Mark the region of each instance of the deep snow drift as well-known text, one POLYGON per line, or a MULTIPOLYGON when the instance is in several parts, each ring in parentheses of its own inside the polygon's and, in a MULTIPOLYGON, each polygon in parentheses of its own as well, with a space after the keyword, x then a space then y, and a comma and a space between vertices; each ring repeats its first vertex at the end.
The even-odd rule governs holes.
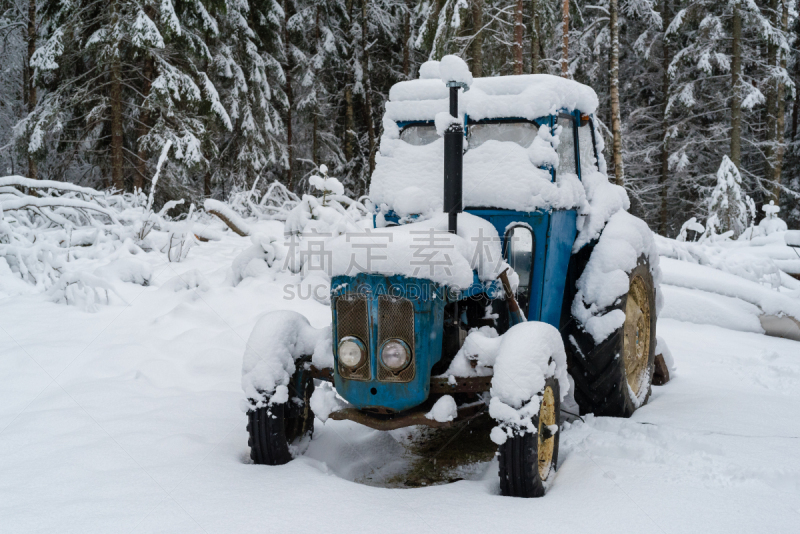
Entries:
MULTIPOLYGON (((754 322, 763 310, 797 301, 797 291, 744 277, 717 268, 708 263, 676 260, 681 243, 659 241, 666 299, 657 332, 668 344, 677 366, 670 384, 654 388, 650 402, 627 420, 588 417, 563 426, 559 470, 548 495, 535 501, 500 497, 496 460, 466 465, 451 477, 459 482, 417 489, 387 489, 401 484, 415 458, 407 445, 408 432, 379 433, 349 422, 319 421, 304 457, 278 468, 250 464, 241 389, 241 362, 253 326, 265 312, 288 309, 303 314, 315 329, 330 323, 330 308, 302 289, 311 275, 280 269, 255 269, 233 283, 233 260, 256 244, 211 222, 207 230, 220 238, 194 246, 182 262, 169 262, 162 249, 170 235, 154 231, 152 250, 117 256, 71 257, 67 267, 98 274, 112 289, 94 312, 57 302, 7 269, 0 273, 0 520, 3 532, 350 532, 367 529, 397 532, 494 532, 539 530, 551 532, 619 532, 621 521, 632 531, 673 532, 792 532, 800 520, 800 417, 800 343, 762 335, 754 322)), ((283 222, 250 220, 253 235, 283 235, 283 222)), ((715 258, 711 247, 694 250, 715 258)), ((784 254, 774 242, 775 257, 784 254)))

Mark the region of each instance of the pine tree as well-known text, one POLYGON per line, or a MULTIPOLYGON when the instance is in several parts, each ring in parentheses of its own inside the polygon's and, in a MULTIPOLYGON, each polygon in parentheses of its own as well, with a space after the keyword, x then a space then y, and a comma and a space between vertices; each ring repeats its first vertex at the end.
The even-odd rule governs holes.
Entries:
POLYGON ((33 111, 15 128, 17 140, 27 151, 48 160, 47 170, 53 175, 70 177, 88 171, 105 184, 124 189, 130 185, 131 170, 137 167, 137 186, 142 182, 142 158, 155 157, 168 140, 172 142, 171 163, 164 171, 164 188, 184 189, 192 173, 210 164, 203 147, 207 124, 217 119, 225 121, 228 115, 216 99, 216 90, 197 63, 209 57, 203 41, 192 32, 199 14, 205 15, 205 25, 214 21, 199 0, 181 3, 182 11, 176 11, 170 0, 154 4, 137 0, 115 0, 109 5, 93 0, 73 3, 46 2, 44 12, 43 39, 31 59, 40 96, 33 111), (152 81, 143 93, 141 60, 152 63, 152 81))
POLYGON ((722 159, 716 178, 717 182, 707 201, 708 207, 708 219, 706 225, 707 232, 714 234, 720 234, 731 230, 735 239, 747 228, 747 207, 742 189, 742 180, 738 169, 726 154, 722 159))
POLYGON ((13 128, 27 113, 29 71, 27 67, 28 26, 27 27, 29 3, 25 0, 0 0, 0 63, 2 75, 0 77, 0 173, 19 174, 29 173, 29 156, 25 150, 14 150, 11 141, 13 134, 13 128))
POLYGON ((285 137, 286 129, 280 111, 289 105, 282 87, 286 82, 285 74, 277 57, 282 53, 281 25, 283 21, 282 7, 274 2, 258 2, 247 0, 229 0, 226 14, 220 18, 219 35, 213 43, 215 71, 213 81, 219 92, 221 102, 229 115, 232 127, 229 133, 221 132, 219 158, 212 181, 219 184, 227 184, 227 191, 237 188, 250 188, 259 176, 266 182, 281 178, 289 164, 285 137))

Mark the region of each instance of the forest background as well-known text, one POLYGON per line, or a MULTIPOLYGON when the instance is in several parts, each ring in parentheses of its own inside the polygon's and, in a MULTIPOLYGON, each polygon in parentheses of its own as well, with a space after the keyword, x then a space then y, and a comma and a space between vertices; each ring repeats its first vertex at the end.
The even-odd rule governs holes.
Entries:
POLYGON ((179 197, 201 204, 203 198, 225 199, 238 190, 264 189, 276 179, 296 193, 308 190, 308 180, 324 163, 354 197, 367 193, 382 129, 381 119, 390 86, 399 81, 416 78, 421 63, 453 53, 465 59, 476 77, 545 72, 569 77, 593 87, 601 100, 597 118, 606 141, 610 177, 629 191, 632 211, 662 235, 674 237, 691 216, 705 220, 718 201, 721 182, 737 183, 732 199, 744 206, 747 195, 757 207, 774 200, 790 227, 800 228, 800 149, 796 81, 800 76, 800 57, 797 50, 798 4, 780 0, 524 0, 319 0, 0 0, 0 172, 96 187, 148 191, 163 147, 170 146, 157 189, 157 205, 179 197))

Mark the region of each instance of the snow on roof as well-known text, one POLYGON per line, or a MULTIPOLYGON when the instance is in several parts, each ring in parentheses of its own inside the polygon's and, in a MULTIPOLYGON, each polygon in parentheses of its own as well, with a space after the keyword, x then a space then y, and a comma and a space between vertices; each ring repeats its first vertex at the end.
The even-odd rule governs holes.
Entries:
MULTIPOLYGON (((502 118, 515 117, 532 120, 555 113, 562 109, 570 111, 577 110, 587 114, 594 113, 598 105, 597 95, 592 88, 572 80, 545 74, 524 75, 475 78, 468 92, 461 92, 459 96, 459 113, 465 113, 472 119, 502 118)), ((399 82, 391 88, 386 106, 386 117, 395 122, 425 120, 433 120, 436 113, 449 110, 449 90, 441 80, 429 78, 399 82)))
MULTIPOLYGON (((623 188, 610 183, 605 173, 602 137, 597 135, 598 166, 582 165, 582 181, 568 168, 559 169, 555 183, 549 172, 539 166, 558 166, 558 156, 554 147, 558 146, 560 127, 551 134, 550 128, 539 128, 537 137, 528 149, 511 141, 489 140, 466 151, 463 158, 463 204, 465 208, 488 207, 530 212, 542 209, 576 209, 580 212, 575 250, 598 236, 608 219, 618 210, 628 208, 629 201, 623 188)), ((437 113, 448 111, 448 89, 439 78, 431 78, 440 70, 436 61, 423 64, 424 79, 398 83, 391 89, 383 124, 383 133, 369 192, 370 199, 380 210, 391 210, 401 216, 416 214, 428 217, 442 210, 444 141, 440 138, 420 147, 401 140, 398 122, 412 120, 433 120, 437 113)), ((576 82, 548 75, 524 75, 475 79, 469 92, 460 94, 461 112, 467 112, 471 118, 523 118, 532 120, 564 109, 592 113, 597 108, 597 97, 592 89, 576 82)), ((579 128, 582 163, 594 161, 593 138, 587 128, 579 128)))

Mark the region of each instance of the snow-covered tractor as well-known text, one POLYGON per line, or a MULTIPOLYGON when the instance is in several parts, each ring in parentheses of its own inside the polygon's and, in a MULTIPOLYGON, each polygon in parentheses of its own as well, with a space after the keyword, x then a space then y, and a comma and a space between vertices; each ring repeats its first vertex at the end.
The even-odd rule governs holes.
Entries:
POLYGON ((628 417, 649 398, 654 369, 659 268, 653 237, 646 224, 625 211, 630 203, 624 189, 607 181, 602 140, 593 118, 598 102, 595 91, 579 83, 545 74, 472 79, 465 63, 454 56, 423 64, 419 80, 401 82, 392 87, 383 122, 383 135, 369 194, 374 213, 370 229, 337 237, 332 251, 331 328, 313 329, 304 317, 294 312, 271 312, 257 324, 248 345, 243 372, 251 456, 256 464, 288 463, 313 428, 315 419, 351 420, 382 431, 414 425, 449 426, 486 412, 497 422, 490 435, 498 447, 501 494, 525 497, 542 496, 557 466, 562 403, 576 404, 581 413, 628 417))

